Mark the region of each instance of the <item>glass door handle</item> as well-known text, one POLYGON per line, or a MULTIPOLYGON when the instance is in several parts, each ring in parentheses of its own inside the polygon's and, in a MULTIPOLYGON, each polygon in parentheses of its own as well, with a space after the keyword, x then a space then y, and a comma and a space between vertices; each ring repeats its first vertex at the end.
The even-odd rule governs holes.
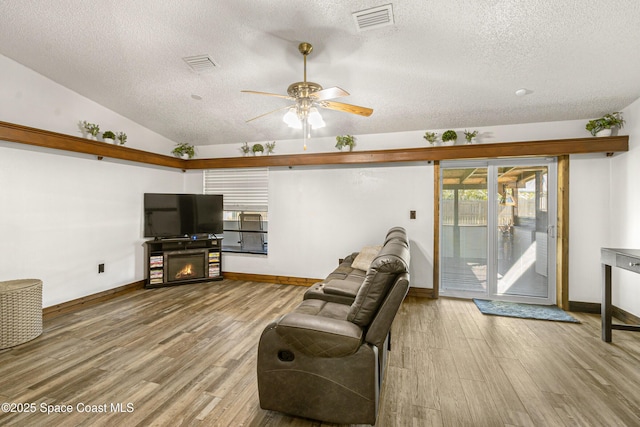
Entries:
POLYGON ((547 231, 548 237, 553 238, 557 237, 556 236, 556 230, 554 225, 551 225, 547 227, 547 231))

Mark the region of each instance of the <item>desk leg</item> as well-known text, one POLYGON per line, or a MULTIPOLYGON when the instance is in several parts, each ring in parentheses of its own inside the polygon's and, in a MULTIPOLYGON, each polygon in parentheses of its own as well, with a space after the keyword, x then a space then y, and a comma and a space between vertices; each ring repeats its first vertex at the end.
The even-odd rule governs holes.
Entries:
POLYGON ((602 340, 606 342, 612 342, 612 331, 611 327, 612 323, 612 304, 611 297, 612 299, 611 284, 611 265, 602 264, 602 270, 603 292, 601 311, 602 331, 602 340))

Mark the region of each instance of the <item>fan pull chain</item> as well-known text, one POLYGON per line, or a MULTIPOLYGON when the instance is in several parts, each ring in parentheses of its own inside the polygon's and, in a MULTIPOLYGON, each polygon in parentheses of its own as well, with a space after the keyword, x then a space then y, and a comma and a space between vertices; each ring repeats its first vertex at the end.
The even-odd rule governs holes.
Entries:
POLYGON ((307 140, 310 139, 310 125, 309 125, 307 117, 304 117, 303 122, 303 150, 306 151, 307 147, 307 140))

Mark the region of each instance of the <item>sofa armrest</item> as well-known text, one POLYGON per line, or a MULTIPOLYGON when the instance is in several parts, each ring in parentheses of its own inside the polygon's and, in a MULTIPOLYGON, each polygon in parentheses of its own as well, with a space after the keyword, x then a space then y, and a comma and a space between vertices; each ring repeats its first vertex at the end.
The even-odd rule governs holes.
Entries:
POLYGON ((277 323, 276 332, 283 340, 294 348, 308 355, 319 357, 343 357, 355 353, 361 345, 363 338, 363 330, 358 326, 348 321, 294 312, 283 316, 277 323))
POLYGON ((343 296, 354 298, 357 294, 359 289, 362 284, 354 281, 337 279, 333 279, 324 285, 324 293, 329 294, 343 296))

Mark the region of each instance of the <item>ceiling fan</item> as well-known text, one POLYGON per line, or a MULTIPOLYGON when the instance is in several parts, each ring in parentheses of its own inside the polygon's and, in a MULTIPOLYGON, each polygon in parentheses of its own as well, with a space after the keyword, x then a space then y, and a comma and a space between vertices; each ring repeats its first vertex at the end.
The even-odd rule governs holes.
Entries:
POLYGON ((244 90, 240 92, 277 97, 293 101, 295 103, 247 120, 249 122, 281 110, 289 110, 283 120, 291 127, 304 128, 305 138, 309 138, 311 128, 324 127, 324 122, 318 112, 317 107, 355 114, 368 117, 373 113, 373 109, 354 105, 331 101, 331 99, 348 96, 348 92, 338 87, 331 87, 324 90, 320 84, 307 81, 306 62, 307 56, 314 50, 310 43, 304 42, 297 47, 299 51, 304 57, 304 81, 293 83, 287 89, 288 95, 283 95, 256 91, 244 90))

